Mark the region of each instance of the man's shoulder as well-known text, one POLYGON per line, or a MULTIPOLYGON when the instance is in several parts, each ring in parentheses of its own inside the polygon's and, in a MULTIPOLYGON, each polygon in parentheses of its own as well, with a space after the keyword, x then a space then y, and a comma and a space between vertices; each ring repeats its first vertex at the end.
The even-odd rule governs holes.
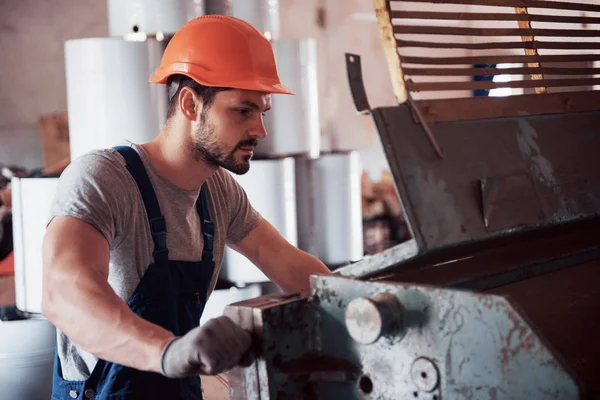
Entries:
POLYGON ((121 170, 125 169, 125 162, 123 158, 115 149, 109 148, 105 149, 100 149, 91 151, 80 156, 73 160, 67 169, 100 170, 121 170))
POLYGON ((60 180, 63 187, 89 185, 94 185, 97 189, 110 190, 121 190, 128 185, 126 174, 128 174, 125 162, 121 155, 115 149, 102 149, 91 151, 74 159, 61 175, 60 180))
POLYGON ((58 216, 68 216, 80 219, 95 227, 112 246, 114 240, 128 229, 134 205, 136 187, 126 168, 124 159, 114 149, 104 149, 89 152, 74 159, 61 175, 59 181, 50 212, 49 221, 58 216))

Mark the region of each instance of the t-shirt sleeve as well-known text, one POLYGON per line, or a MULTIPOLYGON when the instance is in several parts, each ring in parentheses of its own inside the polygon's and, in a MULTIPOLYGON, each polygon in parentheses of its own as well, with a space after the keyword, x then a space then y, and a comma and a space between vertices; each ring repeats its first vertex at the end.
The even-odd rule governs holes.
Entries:
POLYGON ((70 216, 80 219, 96 228, 107 240, 112 249, 117 243, 116 239, 120 238, 129 222, 130 210, 132 203, 127 186, 132 184, 128 179, 127 170, 116 160, 116 156, 110 157, 103 150, 86 154, 74 160, 61 175, 51 208, 48 223, 58 216, 70 216))
POLYGON ((230 215, 226 241, 229 244, 234 244, 245 238, 259 223, 261 219, 260 215, 252 206, 248 198, 246 193, 239 183, 226 171, 222 171, 224 179, 226 196, 229 206, 230 215))

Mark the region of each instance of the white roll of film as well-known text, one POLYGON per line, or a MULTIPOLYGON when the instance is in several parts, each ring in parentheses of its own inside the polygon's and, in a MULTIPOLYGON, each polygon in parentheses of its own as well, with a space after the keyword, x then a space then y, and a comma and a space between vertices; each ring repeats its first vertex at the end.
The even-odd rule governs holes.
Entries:
POLYGON ((28 400, 49 399, 52 394, 52 376, 56 342, 56 328, 48 321, 44 319, 26 319, 22 320, 0 321, 0 382, 2 393, 0 398, 9 400, 10 399, 28 400))
POLYGON ((267 131, 267 137, 260 141, 255 154, 262 156, 297 155, 301 154, 313 158, 318 157, 320 150, 320 132, 317 76, 317 51, 315 39, 304 39, 277 40, 273 44, 279 75, 282 81, 296 95, 272 95, 272 110, 267 112, 264 120, 267 131))
POLYGON ((67 41, 65 45, 66 77, 71 159, 73 159, 94 149, 105 148, 121 144, 127 140, 137 143, 143 143, 156 137, 165 118, 166 100, 166 90, 164 85, 154 85, 148 82, 149 77, 157 66, 164 43, 153 40, 138 42, 114 38, 93 38, 67 41))
POLYGON ((173 34, 186 22, 193 18, 204 14, 204 0, 107 0, 107 7, 110 36, 128 36, 145 35, 152 36, 173 34))
POLYGON ((241 19, 251 24, 264 33, 269 40, 275 40, 279 38, 280 27, 279 0, 229 0, 229 14, 234 17, 241 19))
POLYGON ((298 156, 295 161, 296 199, 298 238, 298 247, 302 250, 307 252, 318 257, 317 228, 315 218, 316 182, 314 177, 316 160, 298 156))
POLYGON ((363 256, 363 239, 361 193, 361 177, 362 169, 359 153, 355 151, 324 154, 318 159, 313 161, 314 169, 312 173, 314 181, 314 212, 316 236, 317 256, 326 264, 333 267, 360 260, 363 256))
POLYGON ((16 306, 20 311, 30 314, 41 314, 43 273, 42 252, 42 244, 52 203, 58 184, 59 178, 18 178, 14 177, 11 184, 12 194, 13 232, 15 267, 15 286, 16 306))
MULTIPOLYGON (((268 221, 293 245, 297 245, 297 230, 295 188, 294 167, 294 158, 288 158, 268 160, 252 160, 249 172, 243 175, 232 175, 246 192, 248 198, 253 207, 268 221)), ((225 253, 225 260, 221 274, 222 278, 232 282, 240 283, 265 282, 269 280, 263 273, 246 258, 232 249, 226 248, 225 253)))

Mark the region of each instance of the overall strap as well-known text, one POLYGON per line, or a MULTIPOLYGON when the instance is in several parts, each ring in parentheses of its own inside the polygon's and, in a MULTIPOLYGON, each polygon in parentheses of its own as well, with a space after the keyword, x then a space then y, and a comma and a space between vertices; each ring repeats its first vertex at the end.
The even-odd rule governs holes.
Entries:
POLYGON ((113 148, 122 155, 126 162, 127 168, 134 179, 138 187, 141 194, 148 218, 152 239, 154 244, 153 257, 155 262, 159 262, 168 260, 168 253, 166 237, 166 222, 164 217, 161 213, 160 207, 153 188, 142 161, 139 155, 132 147, 124 146, 118 146, 113 148))
POLYGON ((203 184, 200 191, 200 198, 196 203, 197 211, 202 222, 202 230, 204 243, 202 260, 213 260, 214 232, 214 225, 211 219, 208 204, 208 198, 206 184, 203 184))

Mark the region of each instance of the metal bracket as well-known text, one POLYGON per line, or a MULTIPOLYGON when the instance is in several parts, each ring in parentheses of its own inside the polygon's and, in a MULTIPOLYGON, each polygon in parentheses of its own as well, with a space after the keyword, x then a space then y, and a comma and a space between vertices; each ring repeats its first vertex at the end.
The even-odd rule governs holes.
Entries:
POLYGON ((352 96, 355 107, 359 114, 369 114, 371 109, 368 101, 362 76, 361 59, 359 55, 349 53, 345 53, 346 61, 346 65, 349 83, 352 96))
MULTIPOLYGON (((417 118, 424 130, 437 155, 440 159, 444 159, 444 154, 430 128, 422 114, 417 104, 409 91, 407 93, 408 101, 414 112, 417 118)), ((406 81, 412 83, 413 80, 409 79, 406 81)))

